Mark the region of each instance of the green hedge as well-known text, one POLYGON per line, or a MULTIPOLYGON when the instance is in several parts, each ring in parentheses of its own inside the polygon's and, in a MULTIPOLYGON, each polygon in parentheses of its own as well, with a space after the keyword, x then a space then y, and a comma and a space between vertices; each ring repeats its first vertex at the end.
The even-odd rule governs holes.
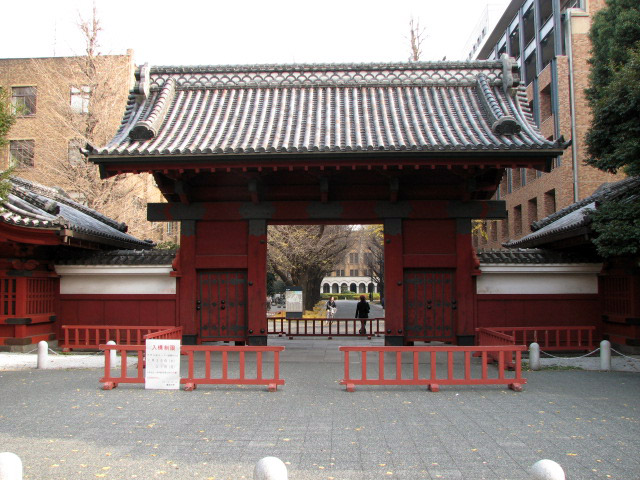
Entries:
MULTIPOLYGON (((365 295, 366 299, 369 300, 369 294, 367 293, 365 294, 349 292, 343 293, 321 293, 321 299, 328 300, 332 296, 337 300, 359 300, 360 295, 365 295)), ((380 294, 374 292, 373 297, 373 301, 380 301, 380 294)))

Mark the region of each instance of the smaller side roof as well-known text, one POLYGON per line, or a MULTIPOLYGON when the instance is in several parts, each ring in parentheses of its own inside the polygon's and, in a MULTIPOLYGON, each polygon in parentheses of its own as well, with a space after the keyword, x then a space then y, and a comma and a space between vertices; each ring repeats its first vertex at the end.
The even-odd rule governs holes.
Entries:
POLYGON ((0 205, 0 223, 32 230, 57 232, 62 237, 74 238, 84 241, 88 241, 112 248, 117 247, 129 249, 150 249, 153 245, 152 241, 138 239, 126 233, 127 225, 116 221, 72 200, 61 190, 52 188, 17 177, 10 177, 11 187, 6 199, 0 205))
POLYGON ((640 201, 640 177, 630 177, 618 182, 604 184, 592 195, 550 215, 539 221, 532 224, 533 232, 517 240, 512 240, 503 244, 506 248, 530 248, 542 246, 557 241, 590 233, 590 227, 591 221, 590 212, 597 209, 599 204, 619 197, 633 195, 640 201))
POLYGON ((512 250, 478 250, 477 256, 481 264, 489 265, 502 264, 540 264, 571 264, 598 263, 601 261, 597 257, 581 253, 567 252, 560 252, 543 249, 530 249, 521 248, 512 250))
POLYGON ((98 265, 102 266, 107 265, 111 266, 134 265, 171 265, 176 255, 176 250, 120 250, 103 251, 93 252, 94 251, 79 252, 65 250, 60 252, 55 259, 55 263, 59 265, 98 265))

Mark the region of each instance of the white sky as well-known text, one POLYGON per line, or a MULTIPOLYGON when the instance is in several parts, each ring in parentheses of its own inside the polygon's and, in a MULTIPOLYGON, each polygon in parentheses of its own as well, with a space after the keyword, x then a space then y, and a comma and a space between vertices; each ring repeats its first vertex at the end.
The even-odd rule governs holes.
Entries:
MULTIPOLYGON (((374 62, 407 61, 409 54, 409 20, 413 16, 425 30, 422 60, 457 60, 466 57, 465 45, 486 8, 487 0, 241 0, 155 0, 95 0, 103 31, 100 36, 101 54, 121 54, 133 48, 137 65, 148 62, 152 65, 204 65, 274 63, 374 62)), ((0 58, 15 58, 78 55, 83 53, 84 44, 77 26, 79 15, 89 19, 93 0, 22 0, 6 2, 1 9, 3 20, 0 30, 0 58)))

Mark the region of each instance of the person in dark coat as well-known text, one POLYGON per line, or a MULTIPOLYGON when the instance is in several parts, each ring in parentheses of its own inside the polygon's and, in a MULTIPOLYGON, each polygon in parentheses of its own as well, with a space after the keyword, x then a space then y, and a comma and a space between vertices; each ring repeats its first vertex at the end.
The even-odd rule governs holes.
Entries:
MULTIPOLYGON (((368 318, 370 307, 364 295, 360 295, 360 300, 357 305, 355 316, 355 318, 366 319, 368 318)), ((366 332, 365 324, 365 320, 361 320, 361 327, 359 331, 360 334, 365 334, 366 332)))

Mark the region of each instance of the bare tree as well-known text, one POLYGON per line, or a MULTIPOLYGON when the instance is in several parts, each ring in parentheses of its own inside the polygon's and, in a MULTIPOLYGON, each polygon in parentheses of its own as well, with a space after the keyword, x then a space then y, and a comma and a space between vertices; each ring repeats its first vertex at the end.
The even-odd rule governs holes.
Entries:
POLYGON ((410 31, 410 52, 409 62, 415 62, 420 61, 422 53, 422 45, 425 38, 425 29, 420 26, 419 19, 414 19, 412 16, 409 23, 410 31))
POLYGON ((304 310, 311 310, 320 298, 320 290, 322 279, 330 273, 340 261, 350 246, 352 228, 348 226, 332 225, 313 225, 307 226, 275 225, 269 226, 268 237, 268 265, 270 270, 286 284, 292 286, 300 286, 304 292, 304 310))
POLYGON ((371 278, 373 283, 377 283, 381 300, 384 296, 384 234, 382 225, 373 225, 366 228, 365 262, 369 271, 371 272, 371 278))
POLYGON ((146 221, 146 201, 154 186, 150 174, 123 175, 101 180, 98 167, 86 160, 80 151, 88 144, 98 147, 106 145, 118 129, 131 84, 133 66, 128 55, 102 55, 99 51, 99 35, 102 29, 94 3, 91 19, 79 19, 78 25, 85 42, 84 55, 74 57, 47 59, 33 59, 33 69, 46 87, 38 90, 47 93, 40 100, 48 116, 42 127, 47 143, 41 151, 49 152, 27 176, 34 180, 64 189, 73 199, 130 226, 130 233, 139 237, 159 240, 157 232, 160 225, 146 221))

